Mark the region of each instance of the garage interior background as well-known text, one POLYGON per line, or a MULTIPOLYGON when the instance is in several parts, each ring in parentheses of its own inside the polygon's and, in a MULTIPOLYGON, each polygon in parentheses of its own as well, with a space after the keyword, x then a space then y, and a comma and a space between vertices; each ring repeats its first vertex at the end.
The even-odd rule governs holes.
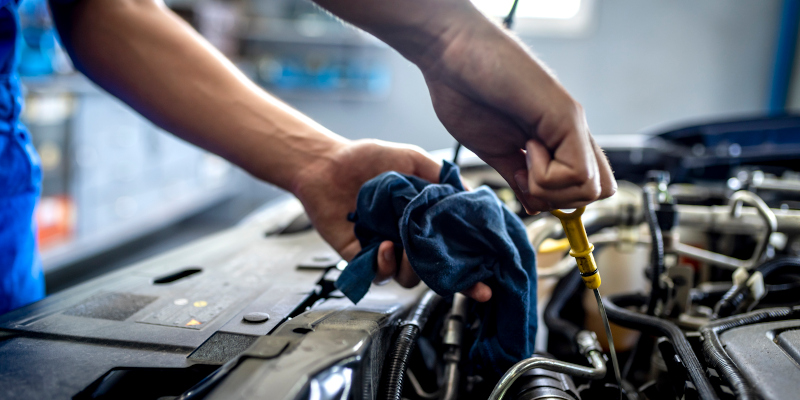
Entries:
MULTIPOLYGON (((73 71, 57 44, 43 0, 24 0, 20 9, 25 37, 21 68, 29 101, 24 116, 42 158, 45 175, 43 198, 37 212, 42 254, 50 293, 230 226, 281 192, 253 179, 224 162, 162 132, 73 71)), ((754 2, 731 2, 716 0, 639 2, 634 0, 522 0, 530 10, 520 13, 515 31, 557 75, 566 88, 584 105, 592 132, 607 141, 624 136, 625 140, 640 140, 642 135, 701 120, 782 112, 785 95, 774 98, 775 91, 788 90, 788 107, 800 106, 800 90, 792 91, 789 79, 794 52, 798 26, 784 20, 798 1, 765 0, 754 2)), ((254 79, 282 99, 339 134, 351 138, 372 138, 416 144, 430 151, 454 146, 454 142, 435 117, 423 79, 414 66, 369 36, 337 22, 304 0, 171 0, 166 3, 189 21, 254 79)), ((476 1, 480 5, 506 10, 512 1, 476 1)))

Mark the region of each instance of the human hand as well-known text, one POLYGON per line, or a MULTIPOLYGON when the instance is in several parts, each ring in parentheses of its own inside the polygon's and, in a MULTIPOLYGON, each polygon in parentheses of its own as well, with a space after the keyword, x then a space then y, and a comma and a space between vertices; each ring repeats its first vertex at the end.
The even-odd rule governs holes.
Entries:
POLYGON ((467 13, 458 26, 449 30, 447 43, 437 60, 420 65, 429 88, 436 113, 446 128, 457 140, 498 171, 508 183, 529 213, 560 208, 575 208, 612 195, 616 190, 616 182, 605 155, 592 138, 582 108, 524 46, 482 16, 467 13))
MULTIPOLYGON (((434 183, 438 182, 441 166, 419 148, 374 140, 362 140, 351 142, 338 142, 321 157, 298 172, 291 190, 302 202, 310 219, 321 235, 343 258, 349 261, 362 249, 354 233, 354 224, 346 219, 347 214, 355 210, 358 193, 364 183, 383 172, 394 171, 419 177, 434 183)), ((379 246, 378 267, 375 283, 382 283, 394 278, 401 285, 408 288, 415 286, 421 281, 411 267, 405 251, 399 266, 396 261, 393 242, 385 241, 379 246)), ((487 301, 491 296, 491 289, 483 283, 479 283, 463 293, 478 301, 487 301)))

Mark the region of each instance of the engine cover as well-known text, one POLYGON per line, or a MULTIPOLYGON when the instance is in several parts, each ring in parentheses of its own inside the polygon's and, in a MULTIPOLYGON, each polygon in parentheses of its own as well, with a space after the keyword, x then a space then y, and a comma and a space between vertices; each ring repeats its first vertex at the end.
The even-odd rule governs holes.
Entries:
POLYGON ((723 333, 720 337, 726 351, 761 398, 769 400, 788 399, 795 399, 799 397, 797 385, 786 385, 787 382, 800 383, 800 321, 796 320, 757 324, 735 328, 723 333))

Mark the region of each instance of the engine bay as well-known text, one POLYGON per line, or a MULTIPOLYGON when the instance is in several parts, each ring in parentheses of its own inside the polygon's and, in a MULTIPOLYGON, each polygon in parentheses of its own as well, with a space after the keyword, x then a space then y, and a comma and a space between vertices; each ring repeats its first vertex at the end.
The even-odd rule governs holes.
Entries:
POLYGON ((490 187, 525 223, 529 240, 537 252, 539 325, 535 353, 501 377, 483 376, 466 355, 481 326, 475 302, 460 294, 444 299, 421 285, 408 291, 393 283, 373 287, 356 306, 333 286, 346 263, 315 233, 297 200, 281 198, 232 229, 114 273, 102 276, 0 317, 0 357, 11 361, 0 366, 0 384, 17 398, 132 399, 447 399, 664 399, 795 399, 800 373, 800 117, 783 117, 730 121, 686 127, 641 140, 603 144, 620 183, 616 195, 589 205, 582 217, 604 283, 600 287, 620 364, 620 382, 613 372, 606 335, 594 295, 584 285, 560 221, 549 213, 528 216, 500 176, 474 156, 462 155, 458 161, 467 185, 490 187))

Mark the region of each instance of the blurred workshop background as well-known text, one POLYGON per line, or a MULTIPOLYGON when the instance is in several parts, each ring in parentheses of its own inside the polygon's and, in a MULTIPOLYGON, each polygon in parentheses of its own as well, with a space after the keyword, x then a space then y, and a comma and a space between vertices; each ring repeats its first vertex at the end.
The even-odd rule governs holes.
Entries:
MULTIPOLYGON (((228 227, 280 194, 278 190, 251 178, 223 160, 170 136, 102 91, 73 69, 59 44, 44 0, 22 0, 20 10, 24 41, 20 69, 26 89, 27 106, 24 115, 42 159, 44 182, 42 199, 36 212, 40 245, 49 293, 228 227)), ((635 0, 520 0, 514 31, 556 74, 568 90, 584 105, 593 134, 604 137, 649 133, 690 122, 729 116, 764 115, 800 105, 800 92, 791 91, 797 31, 797 0, 726 1, 722 0, 639 1, 635 0)), ((429 150, 453 147, 454 142, 435 117, 423 78, 415 67, 373 37, 339 22, 305 0, 167 0, 167 4, 188 21, 260 85, 335 132, 349 138, 374 138, 415 144, 429 150)), ((496 17, 507 13, 513 0, 473 0, 486 13, 496 17)))

